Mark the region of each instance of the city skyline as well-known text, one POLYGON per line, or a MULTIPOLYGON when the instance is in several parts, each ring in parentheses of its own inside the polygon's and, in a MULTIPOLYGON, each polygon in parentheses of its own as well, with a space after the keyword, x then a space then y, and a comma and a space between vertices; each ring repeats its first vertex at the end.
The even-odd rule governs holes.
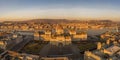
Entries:
POLYGON ((118 21, 120 18, 120 14, 119 9, 120 11, 119 4, 120 6, 119 2, 120 2, 119 0, 68 0, 70 1, 66 0, 59 0, 61 1, 53 0, 37 0, 31 1, 33 0, 9 0, 11 1, 5 0, 1 0, 0 3, 0 9, 1 7, 0 14, 1 12, 0 16, 0 20, 2 21, 11 20, 17 20, 15 21, 19 20, 32 19, 39 19, 37 18, 44 19, 69 19, 84 20, 88 20, 95 19, 99 20, 103 19, 112 20, 118 21))

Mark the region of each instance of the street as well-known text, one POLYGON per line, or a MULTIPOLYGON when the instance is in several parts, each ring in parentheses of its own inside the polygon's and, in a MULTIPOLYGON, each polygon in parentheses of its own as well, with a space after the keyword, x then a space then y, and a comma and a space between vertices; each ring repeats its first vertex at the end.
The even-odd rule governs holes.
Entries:
POLYGON ((21 42, 16 45, 11 49, 9 50, 16 51, 17 51, 17 52, 21 50, 29 41, 33 40, 34 39, 30 36, 25 36, 22 42, 21 42))

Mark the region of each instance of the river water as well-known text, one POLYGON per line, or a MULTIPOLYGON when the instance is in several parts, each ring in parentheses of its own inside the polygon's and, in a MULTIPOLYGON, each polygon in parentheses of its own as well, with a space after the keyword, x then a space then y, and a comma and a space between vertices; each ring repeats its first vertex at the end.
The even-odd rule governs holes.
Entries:
POLYGON ((110 29, 105 28, 101 29, 88 29, 87 32, 88 35, 98 35, 106 32, 107 31, 116 32, 116 29, 110 29))

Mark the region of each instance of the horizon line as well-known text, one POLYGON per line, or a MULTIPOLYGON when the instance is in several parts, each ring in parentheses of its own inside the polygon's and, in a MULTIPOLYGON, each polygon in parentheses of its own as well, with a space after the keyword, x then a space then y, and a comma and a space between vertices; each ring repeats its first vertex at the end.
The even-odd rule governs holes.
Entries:
POLYGON ((15 22, 18 21, 24 21, 37 20, 43 20, 41 19, 45 20, 46 19, 51 20, 55 20, 56 19, 56 21, 59 20, 69 20, 74 21, 72 20, 83 21, 90 21, 94 20, 99 21, 106 20, 113 21, 117 22, 115 21, 120 21, 118 20, 106 19, 71 19, 61 18, 35 18, 33 19, 22 19, 24 20, 16 19, 5 20, 1 20, 0 18, 0 22, 11 21, 15 22))

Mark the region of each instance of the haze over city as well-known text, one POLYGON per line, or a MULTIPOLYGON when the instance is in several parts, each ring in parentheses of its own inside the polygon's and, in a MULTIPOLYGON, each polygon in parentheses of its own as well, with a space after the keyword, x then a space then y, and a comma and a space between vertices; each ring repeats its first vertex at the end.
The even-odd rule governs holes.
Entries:
POLYGON ((58 0, 60 1, 56 0, 33 0, 35 1, 31 0, 0 0, 0 21, 5 21, 12 20, 16 21, 20 20, 33 19, 68 19, 85 20, 89 20, 93 19, 102 20, 102 19, 104 20, 108 19, 106 20, 112 20, 119 21, 120 19, 120 11, 119 13, 120 9, 119 7, 120 5, 120 1, 118 0, 58 0))
POLYGON ((119 9, 120 4, 120 0, 0 0, 0 60, 120 60, 120 7, 119 9))

